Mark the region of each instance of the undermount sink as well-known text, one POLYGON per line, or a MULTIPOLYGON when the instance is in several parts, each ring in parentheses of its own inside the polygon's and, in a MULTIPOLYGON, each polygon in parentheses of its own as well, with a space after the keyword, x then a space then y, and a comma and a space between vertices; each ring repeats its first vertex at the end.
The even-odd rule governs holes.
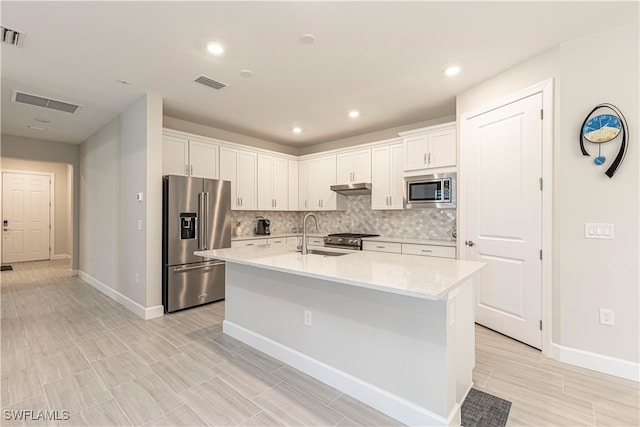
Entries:
MULTIPOLYGON (((323 250, 315 249, 308 249, 308 254, 320 255, 325 256, 339 256, 348 255, 351 253, 347 252, 336 252, 323 250)), ((295 252, 302 253, 300 252, 302 251, 298 250, 295 252)))
POLYGON ((319 250, 312 249, 307 251, 309 254, 313 254, 327 256, 338 256, 349 255, 349 253, 343 252, 333 252, 331 251, 319 250))

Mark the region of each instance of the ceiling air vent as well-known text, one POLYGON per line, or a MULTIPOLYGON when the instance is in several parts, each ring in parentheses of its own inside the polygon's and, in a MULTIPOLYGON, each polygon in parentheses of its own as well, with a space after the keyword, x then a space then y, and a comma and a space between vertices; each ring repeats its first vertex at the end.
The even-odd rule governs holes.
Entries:
POLYGON ((199 75, 194 81, 214 89, 219 90, 229 85, 226 84, 221 82, 220 82, 203 75, 199 75))
POLYGON ((24 42, 25 33, 19 32, 19 31, 2 26, 0 26, 0 33, 2 38, 2 42, 6 44, 22 47, 24 42))
POLYGON ((49 109, 51 109, 68 113, 75 114, 81 109, 81 106, 61 101, 25 93, 14 90, 13 89, 11 98, 12 102, 27 104, 49 109))

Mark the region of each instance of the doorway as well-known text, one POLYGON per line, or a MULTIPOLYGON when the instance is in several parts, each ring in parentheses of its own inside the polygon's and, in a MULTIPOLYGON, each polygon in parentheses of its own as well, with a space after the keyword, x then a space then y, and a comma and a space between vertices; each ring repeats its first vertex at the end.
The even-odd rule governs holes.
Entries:
POLYGON ((51 226, 53 222, 52 191, 53 174, 37 172, 3 172, 2 177, 3 186, 2 199, 3 239, 2 254, 2 263, 9 263, 51 259, 52 238, 51 226))

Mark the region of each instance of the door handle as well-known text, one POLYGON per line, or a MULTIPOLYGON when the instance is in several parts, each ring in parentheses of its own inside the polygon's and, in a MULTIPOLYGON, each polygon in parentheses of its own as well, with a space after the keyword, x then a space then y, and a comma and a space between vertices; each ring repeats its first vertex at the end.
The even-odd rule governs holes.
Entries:
POLYGON ((7 231, 11 231, 11 229, 5 228, 2 230, 7 231))
POLYGON ((473 241, 469 240, 470 241, 465 241, 465 245, 469 246, 470 247, 476 246, 475 245, 475 243, 473 241))
POLYGON ((185 271, 201 269, 210 268, 216 266, 223 265, 225 261, 221 261, 219 262, 204 264, 200 264, 192 266, 180 267, 174 268, 174 272, 181 272, 185 271))

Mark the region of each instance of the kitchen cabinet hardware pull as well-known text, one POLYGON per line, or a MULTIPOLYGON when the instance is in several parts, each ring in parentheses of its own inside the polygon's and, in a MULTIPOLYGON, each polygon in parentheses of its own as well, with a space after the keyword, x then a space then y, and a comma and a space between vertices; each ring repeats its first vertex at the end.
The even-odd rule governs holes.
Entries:
POLYGON ((424 156, 424 164, 427 164, 427 153, 425 153, 424 156))
POLYGON ((429 153, 428 156, 428 163, 430 166, 431 162, 431 153, 429 153))
POLYGON ((389 196, 389 205, 392 205, 392 196, 389 196))
POLYGON ((465 245, 469 246, 470 247, 476 246, 475 245, 475 243, 473 241, 469 240, 470 241, 465 241, 465 245))
POLYGON ((193 175, 193 165, 190 165, 190 175, 193 175))
POLYGON ((251 243, 247 243, 249 244, 246 244, 246 246, 252 246, 255 244, 251 243))
POLYGON ((187 177, 189 174, 189 167, 188 169, 189 165, 187 164, 186 163, 184 169, 184 173, 187 177))
POLYGON ((379 249, 387 248, 384 246, 376 246, 376 248, 381 248, 379 249))
POLYGON ((434 252, 431 250, 423 250, 425 249, 421 250, 422 252, 429 253, 434 252))

